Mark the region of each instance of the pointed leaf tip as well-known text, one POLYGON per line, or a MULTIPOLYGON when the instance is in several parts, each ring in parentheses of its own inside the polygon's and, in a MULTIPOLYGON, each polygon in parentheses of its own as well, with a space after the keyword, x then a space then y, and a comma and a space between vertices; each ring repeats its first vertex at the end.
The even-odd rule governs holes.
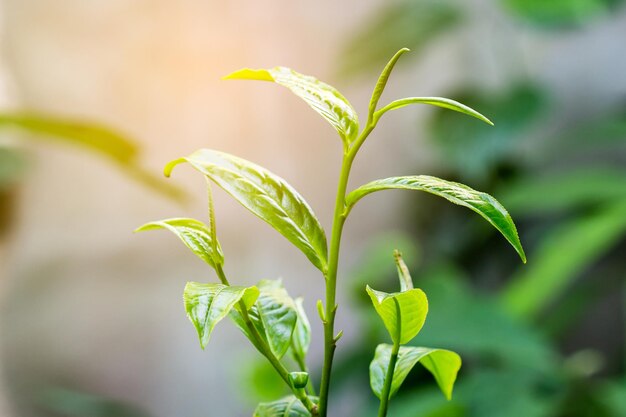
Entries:
POLYGON ((264 69, 259 69, 243 68, 233 72, 222 77, 223 80, 238 79, 246 79, 253 80, 270 81, 273 83, 274 79, 269 71, 264 69))

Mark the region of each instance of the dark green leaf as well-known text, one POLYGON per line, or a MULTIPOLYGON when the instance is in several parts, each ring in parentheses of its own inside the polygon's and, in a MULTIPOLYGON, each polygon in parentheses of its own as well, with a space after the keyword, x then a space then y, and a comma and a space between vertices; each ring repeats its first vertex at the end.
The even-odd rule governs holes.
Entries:
MULTIPOLYGON (((254 413, 254 417, 310 417, 311 415, 301 402, 295 396, 288 396, 276 401, 259 404, 254 413)), ((313 403, 317 403, 318 401, 317 397, 309 397, 313 403)))
POLYGON ((466 207, 479 214, 491 224, 505 237, 518 253, 524 263, 526 259, 514 222, 506 209, 493 197, 485 193, 476 191, 465 185, 440 179, 435 177, 421 175, 422 176, 394 177, 371 182, 351 192, 346 198, 347 210, 349 210, 364 196, 377 191, 389 189, 402 189, 424 191, 442 197, 455 204, 466 207))
POLYGON ((427 104, 451 110, 465 114, 476 118, 488 124, 493 126, 493 124, 490 120, 480 113, 465 105, 456 101, 450 99, 437 97, 410 97, 393 101, 389 104, 374 113, 374 120, 377 121, 386 112, 407 106, 413 104, 427 104))
POLYGON ((264 168, 243 159, 224 153, 206 149, 202 149, 189 156, 170 162, 164 170, 167 177, 175 166, 186 161, 226 191, 246 208, 269 224, 303 252, 316 267, 325 272, 327 263, 327 246, 325 233, 311 208, 301 195, 282 179, 264 168))
POLYGON ((223 254, 217 242, 213 242, 209 228, 203 223, 195 219, 183 218, 172 218, 148 223, 136 229, 136 232, 160 229, 166 229, 177 235, 187 247, 201 259, 214 268, 216 264, 224 264, 223 254))
POLYGON ((573 280, 603 253, 626 234, 626 201, 620 201, 612 204, 595 213, 585 217, 575 219, 554 229, 536 250, 534 263, 514 277, 502 295, 504 303, 509 311, 518 316, 532 316, 538 313, 560 294, 573 280))
POLYGON ((216 324, 229 314, 235 305, 242 299, 245 304, 248 309, 254 304, 259 294, 259 290, 255 287, 246 287, 228 286, 221 284, 205 284, 193 282, 188 282, 184 291, 184 297, 185 309, 189 318, 198 332, 201 346, 204 349, 208 343, 212 331, 216 324))
POLYGON ((276 67, 271 69, 242 69, 226 76, 225 79, 245 79, 271 81, 288 88, 296 95, 301 98, 312 108, 325 119, 335 128, 346 145, 350 144, 357 136, 359 129, 358 116, 348 100, 333 87, 320 81, 313 77, 301 74, 284 67, 276 67))
MULTIPOLYGON (((447 399, 451 399, 453 387, 458 372, 461 366, 461 357, 452 351, 410 346, 412 347, 400 347, 398 358, 394 371, 390 393, 390 397, 396 393, 413 367, 419 362, 434 376, 441 390, 447 399)), ((393 346, 381 343, 377 348, 374 358, 370 365, 370 383, 373 391, 377 397, 381 397, 393 346)))
POLYGON ((381 318, 393 341, 401 344, 405 344, 411 341, 419 332, 423 326, 428 312, 428 301, 424 292, 419 289, 413 289, 398 293, 392 293, 390 294, 374 290, 367 286, 366 289, 378 314, 381 318))
POLYGON ((503 0, 504 5, 512 12, 533 25, 550 29, 574 28, 582 25, 597 17, 609 17, 616 5, 622 3, 622 0, 554 0, 547 1, 543 0, 503 0))

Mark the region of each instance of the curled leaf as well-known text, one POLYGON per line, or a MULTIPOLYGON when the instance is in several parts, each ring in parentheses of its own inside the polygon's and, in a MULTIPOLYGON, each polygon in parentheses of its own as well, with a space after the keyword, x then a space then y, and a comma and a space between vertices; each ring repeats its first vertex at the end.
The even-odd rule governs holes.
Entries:
MULTIPOLYGON (((454 384, 458 372, 461 366, 461 359, 459 355, 452 351, 419 347, 408 346, 400 347, 391 385, 390 397, 396 393, 406 378, 408 374, 419 361, 435 378, 441 390, 447 399, 451 399, 454 384)), ((387 344, 381 344, 377 346, 374 358, 370 365, 370 385, 377 398, 381 397, 386 376, 390 361, 392 346, 387 344)))
POLYGON ((398 293, 387 293, 374 290, 367 286, 366 289, 370 297, 376 311, 381 318, 391 337, 394 343, 406 344, 412 340, 419 332, 423 326, 428 312, 428 301, 424 292, 419 289, 412 289, 398 293))

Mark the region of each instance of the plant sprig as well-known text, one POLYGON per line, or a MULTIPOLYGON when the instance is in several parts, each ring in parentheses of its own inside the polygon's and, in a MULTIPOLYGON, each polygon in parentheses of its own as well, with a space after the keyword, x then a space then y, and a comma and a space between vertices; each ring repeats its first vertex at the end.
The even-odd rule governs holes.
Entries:
MULTIPOLYGON (((318 301, 317 306, 324 329, 324 359, 318 397, 309 374, 306 358, 311 337, 311 329, 300 300, 291 298, 280 281, 260 281, 258 285, 249 288, 230 285, 224 271, 224 257, 216 234, 212 195, 209 187, 209 226, 193 219, 169 219, 146 224, 137 230, 168 229, 178 236, 188 248, 215 270, 220 284, 187 283, 184 294, 186 311, 198 333, 202 349, 207 345, 213 327, 228 315, 261 354, 265 356, 293 393, 290 397, 258 405, 254 417, 327 417, 334 353, 342 332, 335 332, 337 274, 343 228, 353 206, 366 195, 380 190, 401 189, 427 192, 468 208, 480 215, 505 237, 525 262, 526 258, 511 216, 495 198, 464 185, 425 175, 418 175, 375 180, 348 193, 347 186, 352 165, 359 150, 385 113, 413 104, 428 104, 453 110, 492 124, 484 115, 456 101, 435 97, 412 97, 396 100, 378 109, 378 104, 392 71, 398 60, 409 49, 403 48, 395 54, 381 73, 371 97, 366 125, 360 130, 358 116, 346 98, 333 87, 314 78, 283 67, 268 69, 243 69, 228 75, 225 79, 244 79, 268 81, 287 87, 325 119, 338 132, 343 144, 343 158, 338 182, 330 241, 310 206, 300 194, 283 179, 266 169, 239 157, 209 149, 201 149, 188 156, 176 159, 166 165, 164 175, 169 176, 175 166, 186 162, 233 197, 243 206, 274 228, 303 253, 322 274, 325 280, 325 302, 318 301), (299 369, 293 372, 284 364, 288 351, 299 369)), ((370 367, 370 381, 373 392, 380 400, 379 417, 387 416, 389 400, 397 392, 410 370, 419 362, 432 373, 445 396, 450 399, 461 359, 456 353, 442 349, 403 346, 416 337, 424 324, 428 310, 427 296, 422 290, 414 288, 410 273, 397 251, 394 255, 400 282, 400 293, 385 293, 366 287, 375 309, 389 333, 393 345, 379 344, 370 367)))

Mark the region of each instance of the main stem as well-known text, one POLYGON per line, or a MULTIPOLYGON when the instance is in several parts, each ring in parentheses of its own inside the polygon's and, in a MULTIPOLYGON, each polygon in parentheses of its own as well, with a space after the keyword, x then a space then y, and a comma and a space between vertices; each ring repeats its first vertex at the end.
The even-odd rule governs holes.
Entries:
POLYGON ((361 145, 374 128, 374 124, 368 124, 348 151, 344 155, 341 168, 336 197, 330 246, 328 269, 326 275, 326 294, 325 315, 323 319, 324 331, 324 359, 320 390, 319 417, 327 417, 329 387, 331 378, 332 364, 336 347, 337 338, 334 331, 334 322, 337 309, 336 300, 336 287, 340 245, 342 233, 347 214, 346 209, 346 192, 352 163, 361 145))
POLYGON ((337 307, 336 302, 336 285, 339 253, 341 237, 345 220, 344 212, 345 206, 345 198, 350 169, 352 164, 352 159, 347 155, 343 160, 337 192, 330 246, 330 251, 328 269, 326 277, 326 296, 325 315, 323 323, 324 327, 324 359, 320 390, 320 417, 327 417, 328 395, 330 384, 332 365, 334 354, 336 347, 336 339, 334 331, 334 324, 337 307))

